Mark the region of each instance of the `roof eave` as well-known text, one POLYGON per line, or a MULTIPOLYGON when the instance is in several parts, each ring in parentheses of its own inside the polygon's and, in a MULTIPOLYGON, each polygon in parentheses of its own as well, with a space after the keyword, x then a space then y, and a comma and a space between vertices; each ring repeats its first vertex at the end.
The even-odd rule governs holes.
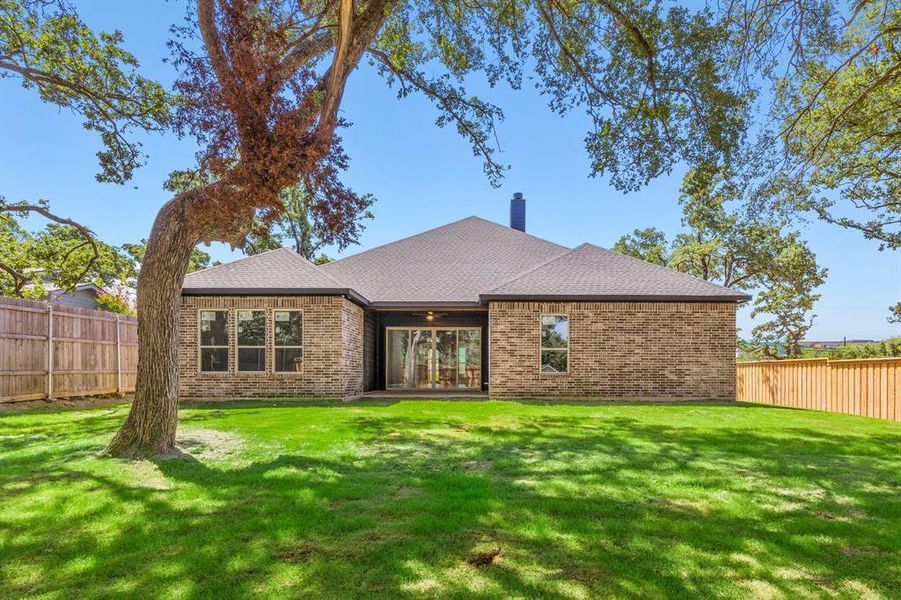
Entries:
POLYGON ((190 288, 182 288, 182 296, 343 296, 363 306, 369 306, 371 302, 351 288, 269 288, 255 287, 251 288, 221 287, 192 287, 190 288))
POLYGON ((504 293, 498 294, 489 293, 480 295, 480 304, 484 305, 492 301, 530 301, 553 302, 703 302, 742 303, 750 300, 751 296, 745 294, 700 296, 696 295, 667 295, 663 294, 643 295, 596 295, 574 294, 508 294, 504 293))
POLYGON ((369 308, 384 310, 452 310, 479 309, 483 307, 481 301, 376 301, 369 304, 369 308))

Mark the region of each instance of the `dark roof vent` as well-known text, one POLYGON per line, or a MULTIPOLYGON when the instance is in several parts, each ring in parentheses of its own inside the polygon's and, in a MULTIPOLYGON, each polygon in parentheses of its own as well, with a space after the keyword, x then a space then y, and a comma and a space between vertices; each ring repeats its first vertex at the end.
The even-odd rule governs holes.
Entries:
POLYGON ((521 192, 515 192, 510 202, 510 227, 520 231, 525 232, 526 228, 526 209, 525 200, 521 192))

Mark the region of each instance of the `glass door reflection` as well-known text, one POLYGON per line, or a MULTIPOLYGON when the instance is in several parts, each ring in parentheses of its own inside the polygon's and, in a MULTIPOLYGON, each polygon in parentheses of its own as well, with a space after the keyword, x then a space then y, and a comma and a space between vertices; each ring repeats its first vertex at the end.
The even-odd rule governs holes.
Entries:
POLYGON ((386 388, 425 389, 439 388, 444 389, 481 389, 481 330, 477 328, 455 328, 433 329, 388 327, 386 331, 386 388))
POLYGON ((435 338, 436 342, 437 366, 437 376, 435 379, 436 387, 443 388, 450 388, 457 387, 457 357, 456 353, 457 341, 457 331, 453 330, 437 330, 435 338))

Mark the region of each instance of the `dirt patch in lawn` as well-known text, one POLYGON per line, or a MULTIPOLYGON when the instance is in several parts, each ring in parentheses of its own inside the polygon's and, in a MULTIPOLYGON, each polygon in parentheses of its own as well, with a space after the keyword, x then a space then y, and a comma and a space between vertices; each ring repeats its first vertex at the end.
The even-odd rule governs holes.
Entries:
POLYGON ((278 556, 282 561, 293 564, 309 562, 318 551, 316 544, 308 540, 304 540, 294 544, 283 547, 279 552, 278 556))
POLYGON ((492 465, 492 461, 488 460, 474 460, 466 462, 461 465, 463 470, 471 472, 485 471, 489 471, 492 465))
POLYGON ((245 441, 241 436, 234 433, 226 432, 210 429, 187 429, 178 431, 176 442, 176 450, 160 457, 164 459, 187 459, 191 458, 201 461, 221 461, 230 460, 246 446, 245 441))

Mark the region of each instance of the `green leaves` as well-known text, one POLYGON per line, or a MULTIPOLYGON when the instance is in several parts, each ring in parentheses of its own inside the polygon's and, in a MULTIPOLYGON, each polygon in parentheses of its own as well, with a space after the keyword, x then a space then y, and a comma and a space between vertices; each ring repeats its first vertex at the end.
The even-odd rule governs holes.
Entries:
POLYGON ((683 180, 680 202, 683 210, 683 231, 677 234, 668 249, 665 234, 653 228, 639 229, 617 241, 614 250, 736 289, 747 290, 754 294, 752 317, 764 317, 764 321, 755 327, 752 334, 762 348, 774 342, 782 342, 792 357, 800 352, 799 342, 812 325, 814 303, 821 297, 813 291, 824 282, 827 272, 817 264, 816 257, 796 232, 786 230, 783 221, 768 215, 749 215, 733 208, 743 197, 727 171, 706 165, 689 170, 683 180))
POLYGON ((330 198, 311 192, 304 184, 281 191, 282 211, 268 219, 258 218, 243 248, 246 254, 253 255, 288 245, 292 246, 295 252, 316 264, 322 264, 332 260, 321 251, 326 247, 335 246, 340 251, 351 245, 359 243, 359 237, 365 228, 364 222, 375 218, 370 209, 376 199, 368 193, 361 196, 336 194, 330 198))
POLYGON ((770 180, 776 182, 776 192, 762 199, 777 208, 801 212, 812 211, 819 219, 861 232, 866 238, 876 240, 880 249, 901 249, 901 118, 901 4, 887 0, 868 3, 860 3, 852 14, 841 16, 841 26, 827 27, 822 24, 796 62, 796 68, 778 82, 774 112, 777 118, 778 136, 786 152, 784 159, 773 168, 770 180))
POLYGON ((104 148, 97 153, 100 166, 97 181, 125 183, 145 160, 140 143, 133 140, 135 130, 160 131, 169 124, 169 97, 159 84, 137 75, 138 61, 122 47, 123 37, 119 31, 96 34, 82 22, 73 8, 62 2, 43 2, 35 0, 0 0, 0 77, 15 77, 21 80, 23 87, 36 89, 42 101, 70 109, 83 117, 85 129, 99 133, 104 148))
POLYGON ((707 10, 692 11, 677 6, 666 11, 656 2, 611 3, 602 1, 577 5, 571 12, 562 11, 555 3, 539 3, 535 50, 540 90, 550 96, 552 108, 562 113, 583 105, 592 119, 593 129, 585 139, 594 175, 609 175, 613 185, 622 191, 637 190, 653 178, 670 171, 678 162, 728 164, 746 129, 749 94, 733 81, 727 58, 731 40, 728 30, 707 10))
POLYGON ((23 281, 8 269, 0 269, 0 295, 35 297, 43 297, 47 287, 69 288, 78 283, 94 283, 102 287, 108 287, 133 275, 132 264, 117 248, 96 240, 97 254, 95 259, 91 245, 87 243, 84 233, 74 227, 52 223, 37 232, 28 231, 13 215, 0 213, 0 255, 4 266, 25 277, 23 281))
POLYGON ((665 233, 652 227, 642 229, 635 229, 632 233, 621 237, 611 249, 617 252, 635 257, 648 262, 662 266, 666 266, 669 261, 669 255, 665 233))
POLYGON ((649 0, 581 2, 539 0, 535 2, 486 1, 473 5, 450 0, 435 2, 407 1, 392 13, 369 53, 390 85, 397 85, 399 98, 418 91, 432 100, 439 111, 438 125, 455 124, 459 133, 471 142, 475 154, 483 159, 486 174, 493 184, 498 184, 506 167, 495 158, 499 147, 495 127, 504 118, 500 108, 465 91, 474 74, 484 75, 491 87, 502 81, 519 90, 524 69, 534 69, 533 85, 547 98, 551 109, 561 114, 584 108, 592 124, 585 138, 593 175, 609 175, 613 185, 622 190, 636 190, 656 176, 670 171, 678 162, 729 164, 746 130, 749 103, 755 96, 734 80, 728 57, 733 39, 728 27, 709 11, 674 7, 664 11, 659 2, 649 0))

